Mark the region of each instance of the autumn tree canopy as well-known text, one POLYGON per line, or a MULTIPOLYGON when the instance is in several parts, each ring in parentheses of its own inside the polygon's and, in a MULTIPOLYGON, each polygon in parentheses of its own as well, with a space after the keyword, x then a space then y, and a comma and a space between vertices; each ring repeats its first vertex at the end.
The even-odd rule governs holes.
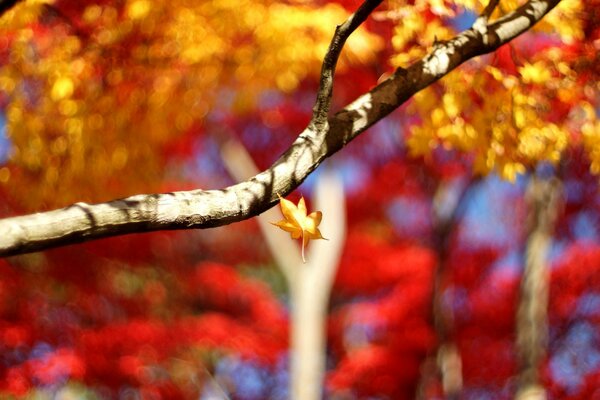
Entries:
MULTIPOLYGON (((327 310, 327 369, 322 391, 332 398, 435 398, 449 393, 448 376, 427 362, 450 349, 461 366, 458 389, 466 398, 509 398, 517 391, 520 360, 514 346, 520 282, 530 230, 524 222, 532 214, 524 183, 532 174, 557 177, 563 188, 551 234, 547 355, 539 362, 539 380, 555 398, 593 398, 599 378, 596 300, 599 226, 598 177, 600 170, 599 74, 600 2, 576 0, 508 0, 268 1, 97 1, 27 0, 0 2, 0 125, 0 256, 33 253, 0 261, 0 395, 21 396, 62 392, 91 397, 197 398, 217 393, 245 399, 286 398, 291 294, 253 220, 288 194, 296 204, 303 194, 312 212, 310 194, 323 166, 341 173, 346 189, 347 233, 327 310), (221 151, 228 141, 242 143, 262 172, 237 184, 221 151)), ((319 228, 328 239, 326 213, 319 228)))
MULTIPOLYGON (((475 20, 472 27, 452 38, 441 29, 428 55, 405 68, 401 67, 368 92, 325 121, 329 107, 332 82, 330 74, 335 68, 335 60, 342 48, 336 45, 343 36, 336 34, 325 60, 334 59, 330 66, 325 62, 312 120, 292 145, 270 168, 249 181, 223 190, 185 193, 172 193, 167 196, 139 196, 105 205, 91 206, 83 204, 44 216, 40 214, 32 219, 23 218, 2 221, 4 255, 44 248, 60 244, 129 232, 163 229, 175 229, 218 226, 240 220, 256 214, 273 205, 278 194, 285 194, 302 182, 321 161, 335 152, 374 123, 387 115, 421 89, 430 85, 460 64, 476 55, 492 51, 530 28, 558 3, 550 1, 532 1, 512 10, 503 16, 493 20, 494 2, 475 20), (63 222, 49 227, 44 218, 63 222)), ((452 122, 452 131, 458 129, 455 140, 443 140, 448 148, 452 145, 470 149, 468 136, 482 141, 475 152, 475 169, 484 172, 498 166, 503 176, 513 180, 517 171, 524 171, 525 165, 545 160, 557 163, 568 141, 566 131, 555 124, 519 130, 519 134, 509 134, 500 127, 496 129, 498 139, 489 140, 483 135, 475 135, 476 129, 494 129, 484 117, 477 127, 477 118, 465 116, 470 123, 465 123, 458 104, 449 94, 446 98, 447 110, 428 110, 424 113, 439 123, 443 123, 442 113, 449 111, 448 121, 457 118, 457 123, 452 122)), ((52 69, 54 76, 41 79, 49 90, 49 111, 65 117, 62 128, 71 129, 71 136, 78 137, 86 130, 83 119, 76 114, 85 110, 72 96, 77 97, 76 85, 78 80, 89 83, 86 74, 92 74, 89 61, 70 59, 69 69, 81 64, 81 76, 52 69)), ((151 35, 157 32, 151 17, 145 18, 154 9, 144 2, 132 2, 126 4, 121 14, 114 8, 109 8, 105 17, 116 24, 114 30, 104 29, 96 36, 90 31, 91 48, 98 50, 98 43, 102 48, 102 39, 109 46, 120 38, 145 38, 144 25, 151 35), (119 18, 126 18, 126 24, 117 23, 119 18), (139 24, 140 33, 135 32, 139 24)), ((577 119, 581 132, 573 142, 591 143, 592 150, 587 152, 593 156, 594 133, 597 123, 587 95, 583 94, 583 104, 575 103, 575 109, 582 109, 583 117, 577 119)), ((182 37, 173 47, 189 45, 177 53, 181 58, 175 64, 180 69, 208 57, 213 62, 218 53, 202 55, 202 51, 212 46, 204 46, 200 50, 182 37)), ((165 100, 178 84, 177 73, 172 79, 163 73, 152 82, 154 92, 143 100, 174 104, 165 100)), ((523 95, 511 103, 525 102, 516 108, 511 119, 505 118, 505 129, 514 118, 516 127, 523 126, 526 117, 535 114, 535 98, 523 95)), ((23 107, 19 106, 19 85, 9 77, 7 85, 14 88, 13 102, 8 107, 8 123, 35 124, 36 118, 21 118, 23 107)), ((524 66, 521 73, 526 81, 541 90, 548 71, 539 63, 524 66)), ((93 165, 103 165, 108 159, 113 166, 124 165, 128 158, 137 159, 126 148, 117 146, 109 157, 105 154, 105 161, 99 160, 93 165)), ((99 9, 91 7, 80 10, 81 16, 70 18, 74 29, 85 29, 86 17, 92 20, 99 9)), ((417 154, 423 150, 423 140, 434 147, 436 140, 414 132, 410 142, 417 154)), ((286 68, 279 77, 279 87, 292 89, 299 78, 286 68)), ((61 47, 68 57, 70 53, 80 53, 79 37, 72 36, 72 40, 61 40, 61 47), (64 48, 70 42, 73 49, 64 48)), ((558 44, 574 40, 575 36, 583 36, 581 29, 558 30, 558 44)), ((366 2, 349 22, 364 20, 379 2, 366 2)), ((175 121, 194 121, 193 114, 187 117, 174 116, 165 109, 159 113, 153 112, 150 103, 142 108, 152 115, 175 117, 175 121)), ((153 49, 168 59, 168 29, 153 49)), ((154 137, 153 130, 161 126, 160 121, 152 121, 146 130, 141 123, 131 129, 143 129, 150 141, 154 137)), ((22 12, 26 23, 43 7, 36 3, 22 12)), ((19 38, 15 38, 15 52, 9 56, 27 60, 25 48, 18 49, 19 38)), ((154 53, 142 45, 140 65, 133 67, 133 71, 151 61, 143 59, 154 53)), ((103 127, 102 112, 92 112, 89 118, 93 118, 99 129, 103 127)), ((431 24, 436 25, 435 18, 444 18, 448 11, 442 6, 432 18, 431 24)), ((504 80, 501 69, 488 71, 495 81, 504 80)), ((567 2, 563 14, 574 13, 578 3, 567 2)), ((57 168, 44 168, 44 174, 50 173, 50 180, 55 179, 57 168)), ((119 97, 139 103, 133 92, 119 97)), ((60 139, 55 147, 59 151, 68 143, 60 139)), ((110 60, 111 55, 92 52, 97 57, 110 60)), ((392 43, 401 44, 401 36, 392 36, 392 43)), ((93 153, 87 154, 84 148, 79 157, 91 158, 93 153)), ((119 69, 111 68, 109 76, 119 75, 119 69)), ((391 3, 391 11, 405 13, 391 3)), ((149 64, 153 66, 162 64, 160 58, 149 64)), ((39 157, 31 157, 33 170, 39 157)), ((139 156, 145 159, 153 159, 142 151, 139 156)), ((118 86, 131 81, 116 79, 118 86)), ((260 36, 261 29, 254 29, 251 34, 260 36)), ((251 72, 248 79, 261 82, 251 72)), ((10 170, 5 169, 3 175, 9 180, 10 170)), ((267 57, 262 65, 270 65, 272 60, 267 57)), ((18 15, 8 22, 20 23, 18 15)), ((407 50, 410 55, 412 43, 407 42, 407 50)), ((171 129, 159 129, 160 136, 171 129)), ((367 43, 362 49, 374 51, 367 43)), ((215 10, 228 10, 215 4, 215 10)), ((119 111, 127 108, 124 104, 118 106, 119 111)), ((176 23, 184 23, 181 18, 175 18, 176 23)), ((231 74, 225 74, 224 79, 229 81, 231 74)), ((25 162, 28 152, 23 148, 25 162)), ((21 65, 20 70, 27 70, 26 65, 21 65)), ((101 27, 104 19, 98 16, 101 27)), ((430 25, 423 20, 423 28, 430 25)), ((182 13, 189 12, 191 8, 187 7, 182 13)), ((141 48, 132 44, 134 51, 141 48)), ((237 39, 243 42, 247 35, 237 39)), ((30 27, 25 32, 34 33, 30 27)), ((162 139, 156 137, 159 146, 162 139)), ((117 59, 121 59, 118 54, 113 54, 117 59)), ((217 76, 209 82, 216 82, 217 76)), ((569 119, 570 113, 562 119, 569 119)), ((533 125, 541 123, 532 120, 533 125)), ((143 171, 152 170, 150 166, 143 171)), ((415 10, 420 11, 417 3, 415 10)), ((29 68, 34 73, 36 68, 29 68)))

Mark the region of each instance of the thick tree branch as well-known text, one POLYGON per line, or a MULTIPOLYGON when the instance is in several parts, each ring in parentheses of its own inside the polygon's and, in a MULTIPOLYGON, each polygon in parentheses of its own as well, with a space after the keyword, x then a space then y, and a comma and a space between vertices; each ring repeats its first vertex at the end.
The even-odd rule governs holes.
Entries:
MULTIPOLYGON (((299 246, 290 239, 289 235, 282 231, 274 229, 270 222, 278 221, 282 219, 282 215, 277 206, 266 211, 257 217, 257 222, 262 234, 273 258, 282 271, 288 284, 294 281, 298 269, 303 263, 300 253, 299 246)), ((234 179, 239 182, 244 181, 259 173, 260 171, 243 145, 231 137, 221 142, 221 152, 223 163, 229 174, 234 179)), ((312 257, 310 252, 310 246, 308 257, 309 261, 312 257)))
POLYGON ((19 254, 110 236, 149 231, 216 227, 250 218, 263 212, 276 204, 278 194, 284 196, 298 186, 326 158, 332 155, 372 125, 389 114, 417 92, 433 83, 464 62, 478 55, 490 52, 529 29, 561 0, 531 0, 519 8, 488 25, 485 32, 472 28, 461 33, 448 42, 437 44, 431 53, 406 69, 399 69, 389 78, 328 119, 328 128, 320 131, 309 125, 298 137, 287 151, 268 169, 246 181, 221 190, 199 190, 158 194, 144 194, 94 205, 80 203, 58 210, 0 220, 0 256, 19 254))

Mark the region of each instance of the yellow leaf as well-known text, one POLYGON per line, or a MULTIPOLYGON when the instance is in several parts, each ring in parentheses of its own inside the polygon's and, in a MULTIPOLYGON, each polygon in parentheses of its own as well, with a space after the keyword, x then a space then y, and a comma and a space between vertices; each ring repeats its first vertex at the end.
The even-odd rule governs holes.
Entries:
POLYGON ((322 219, 322 213, 317 211, 307 215, 307 208, 303 197, 300 198, 297 206, 292 202, 279 196, 281 210, 285 218, 277 223, 270 223, 291 234, 292 239, 297 239, 302 238, 302 259, 305 263, 304 249, 310 240, 321 239, 326 239, 322 236, 318 226, 322 219))
POLYGON ((448 93, 444 94, 442 99, 444 107, 444 109, 446 112, 449 118, 455 118, 459 115, 460 111, 457 101, 458 100, 454 94, 452 93, 448 93))
POLYGON ((151 8, 150 2, 146 0, 137 0, 128 4, 127 15, 132 19, 141 19, 147 16, 151 8))
POLYGON ((504 77, 504 76, 501 70, 492 66, 486 66, 485 69, 491 74, 494 79, 498 81, 502 81, 504 77))
POLYGON ((70 97, 73 93, 74 89, 74 85, 72 80, 67 77, 62 77, 57 79, 54 84, 52 88, 51 95, 52 99, 57 101, 66 98, 70 97))
POLYGON ((525 63, 523 67, 519 68, 519 71, 524 82, 527 83, 541 84, 547 81, 552 77, 550 71, 546 65, 543 62, 539 61, 533 64, 525 63))

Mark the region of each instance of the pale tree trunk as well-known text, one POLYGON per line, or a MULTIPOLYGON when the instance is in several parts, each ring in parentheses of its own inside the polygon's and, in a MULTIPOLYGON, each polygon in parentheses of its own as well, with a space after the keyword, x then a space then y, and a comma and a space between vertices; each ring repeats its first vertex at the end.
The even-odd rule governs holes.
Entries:
POLYGON ((519 302, 516 321, 516 333, 517 339, 516 348, 519 365, 519 375, 518 388, 515 398, 519 400, 546 400, 546 391, 540 381, 539 370, 546 353, 548 331, 547 310, 548 306, 549 274, 547 263, 547 258, 555 223, 559 208, 562 190, 562 186, 557 178, 545 179, 533 176, 529 184, 526 195, 528 206, 528 226, 529 230, 525 253, 525 265, 521 281, 519 302))
MULTIPOLYGON (((316 400, 322 398, 326 356, 326 325, 329 296, 345 238, 346 222, 343 186, 340 178, 326 171, 317 178, 313 204, 315 210, 323 211, 323 221, 321 231, 328 241, 320 240, 314 241, 309 244, 306 263, 302 263, 299 247, 293 243, 288 234, 277 229, 269 223, 281 220, 281 213, 276 209, 271 209, 258 217, 259 225, 271 252, 286 278, 290 293, 291 313, 291 322, 290 381, 291 389, 290 398, 294 400, 316 400)), ((223 159, 230 174, 238 180, 243 180, 256 173, 256 167, 247 152, 239 143, 229 140, 222 147, 223 159)))
POLYGON ((326 356, 326 335, 327 311, 332 284, 341 256, 343 245, 345 241, 346 222, 344 193, 341 179, 332 173, 326 172, 318 178, 315 191, 315 209, 323 211, 324 220, 323 234, 329 241, 315 241, 311 245, 306 264, 296 264, 295 277, 289 282, 290 288, 292 312, 292 335, 291 368, 292 386, 291 400, 316 400, 322 398, 326 356))

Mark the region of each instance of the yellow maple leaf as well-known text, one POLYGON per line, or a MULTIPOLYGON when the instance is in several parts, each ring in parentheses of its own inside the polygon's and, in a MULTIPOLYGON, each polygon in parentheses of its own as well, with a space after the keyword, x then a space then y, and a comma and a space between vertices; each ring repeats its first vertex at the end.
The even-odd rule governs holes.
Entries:
POLYGON ((322 214, 319 210, 307 215, 307 210, 304 198, 301 197, 297 206, 292 202, 279 196, 281 210, 285 218, 277 223, 270 223, 291 234, 292 239, 302 238, 302 260, 305 262, 304 250, 309 240, 322 239, 328 240, 322 236, 318 226, 322 219, 322 214))

